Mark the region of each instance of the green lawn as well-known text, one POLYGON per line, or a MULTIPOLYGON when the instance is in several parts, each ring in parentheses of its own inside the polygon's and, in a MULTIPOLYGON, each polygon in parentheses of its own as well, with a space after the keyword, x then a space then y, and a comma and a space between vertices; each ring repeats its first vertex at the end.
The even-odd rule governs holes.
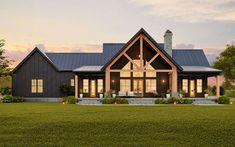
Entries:
POLYGON ((204 146, 235 146, 235 105, 213 106, 184 106, 180 105, 162 106, 90 106, 68 105, 64 105, 60 103, 32 103, 4 104, 0 103, 0 146, 75 146, 154 146, 158 145, 167 146, 193 146, 191 145, 204 146))

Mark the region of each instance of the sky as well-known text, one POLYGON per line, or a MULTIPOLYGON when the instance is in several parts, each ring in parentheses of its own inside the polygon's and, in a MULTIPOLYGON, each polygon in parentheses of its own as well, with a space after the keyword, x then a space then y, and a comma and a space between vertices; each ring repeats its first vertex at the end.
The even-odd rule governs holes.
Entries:
POLYGON ((227 43, 235 44, 235 0, 170 0, 98 0, 26 0, 22 1, 18 0, 0 0, 0 12, 1 16, 0 23, 0 39, 4 39, 6 44, 5 47, 8 56, 15 61, 13 66, 17 65, 36 45, 46 52, 100 52, 102 49, 102 44, 109 42, 127 42, 140 28, 144 28, 157 42, 162 43, 164 32, 169 28, 173 33, 173 48, 202 48, 211 62, 225 48, 227 43))

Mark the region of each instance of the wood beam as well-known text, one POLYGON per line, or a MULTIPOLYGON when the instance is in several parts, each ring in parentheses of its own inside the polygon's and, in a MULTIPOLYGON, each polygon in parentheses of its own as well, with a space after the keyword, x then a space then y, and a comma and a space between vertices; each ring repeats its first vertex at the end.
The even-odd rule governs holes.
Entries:
POLYGON ((178 83, 176 82, 178 81, 177 78, 178 77, 177 73, 177 69, 175 66, 173 69, 172 75, 171 79, 172 77, 172 84, 171 82, 172 86, 172 94, 175 94, 173 95, 177 94, 178 91, 177 86, 178 83))
POLYGON ((160 55, 172 68, 176 66, 161 52, 146 36, 143 36, 144 40, 156 51, 157 51, 160 55))
POLYGON ((216 78, 216 97, 219 98, 220 96, 220 75, 217 75, 216 78))
POLYGON ((75 98, 78 98, 78 75, 75 75, 75 98))
POLYGON ((140 60, 141 64, 140 62, 140 68, 143 69, 143 38, 141 34, 140 41, 140 60))
POLYGON ((138 69, 130 70, 126 69, 126 70, 115 69, 111 69, 110 72, 167 72, 171 73, 174 71, 170 69, 171 70, 152 70, 150 69, 146 70, 138 69))
POLYGON ((106 92, 110 90, 110 66, 107 66, 105 72, 105 90, 106 92))
POLYGON ((126 48, 126 49, 123 50, 122 53, 121 53, 110 63, 110 67, 124 54, 132 45, 133 47, 133 44, 141 37, 139 36, 135 38, 126 48))
POLYGON ((128 56, 125 52, 124 55, 137 69, 141 68, 128 56))
POLYGON ((149 62, 147 62, 146 66, 144 68, 145 70, 148 66, 149 65, 161 54, 157 53, 149 62))

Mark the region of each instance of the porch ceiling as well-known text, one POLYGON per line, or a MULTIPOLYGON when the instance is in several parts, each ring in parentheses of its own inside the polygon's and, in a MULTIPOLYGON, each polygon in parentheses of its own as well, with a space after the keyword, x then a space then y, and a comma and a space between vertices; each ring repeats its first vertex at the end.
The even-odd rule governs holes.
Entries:
POLYGON ((183 68, 183 72, 190 72, 205 73, 220 73, 223 71, 209 67, 203 66, 180 66, 183 68))

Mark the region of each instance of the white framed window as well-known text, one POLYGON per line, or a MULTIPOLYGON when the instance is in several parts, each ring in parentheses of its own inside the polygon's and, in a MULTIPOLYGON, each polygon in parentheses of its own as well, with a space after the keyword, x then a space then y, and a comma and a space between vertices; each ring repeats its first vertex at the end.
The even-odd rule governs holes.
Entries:
POLYGON ((182 90, 184 90, 187 94, 188 92, 188 79, 182 79, 182 90))
POLYGON ((75 80, 74 79, 70 79, 70 86, 73 86, 74 88, 75 84, 75 80))
POLYGON ((157 88, 156 83, 156 79, 146 79, 146 93, 150 93, 155 92, 157 88))
POLYGON ((88 93, 89 91, 89 80, 87 79, 83 79, 83 93, 88 93))
POLYGON ((202 93, 202 79, 197 79, 197 93, 202 93))
POLYGON ((97 86, 98 93, 103 93, 103 79, 98 79, 97 81, 97 85, 98 87, 97 86))
POLYGON ((43 93, 43 79, 32 79, 31 82, 31 93, 43 93))
POLYGON ((132 90, 131 89, 131 85, 130 87, 131 84, 130 79, 120 79, 120 91, 125 92, 132 90))

